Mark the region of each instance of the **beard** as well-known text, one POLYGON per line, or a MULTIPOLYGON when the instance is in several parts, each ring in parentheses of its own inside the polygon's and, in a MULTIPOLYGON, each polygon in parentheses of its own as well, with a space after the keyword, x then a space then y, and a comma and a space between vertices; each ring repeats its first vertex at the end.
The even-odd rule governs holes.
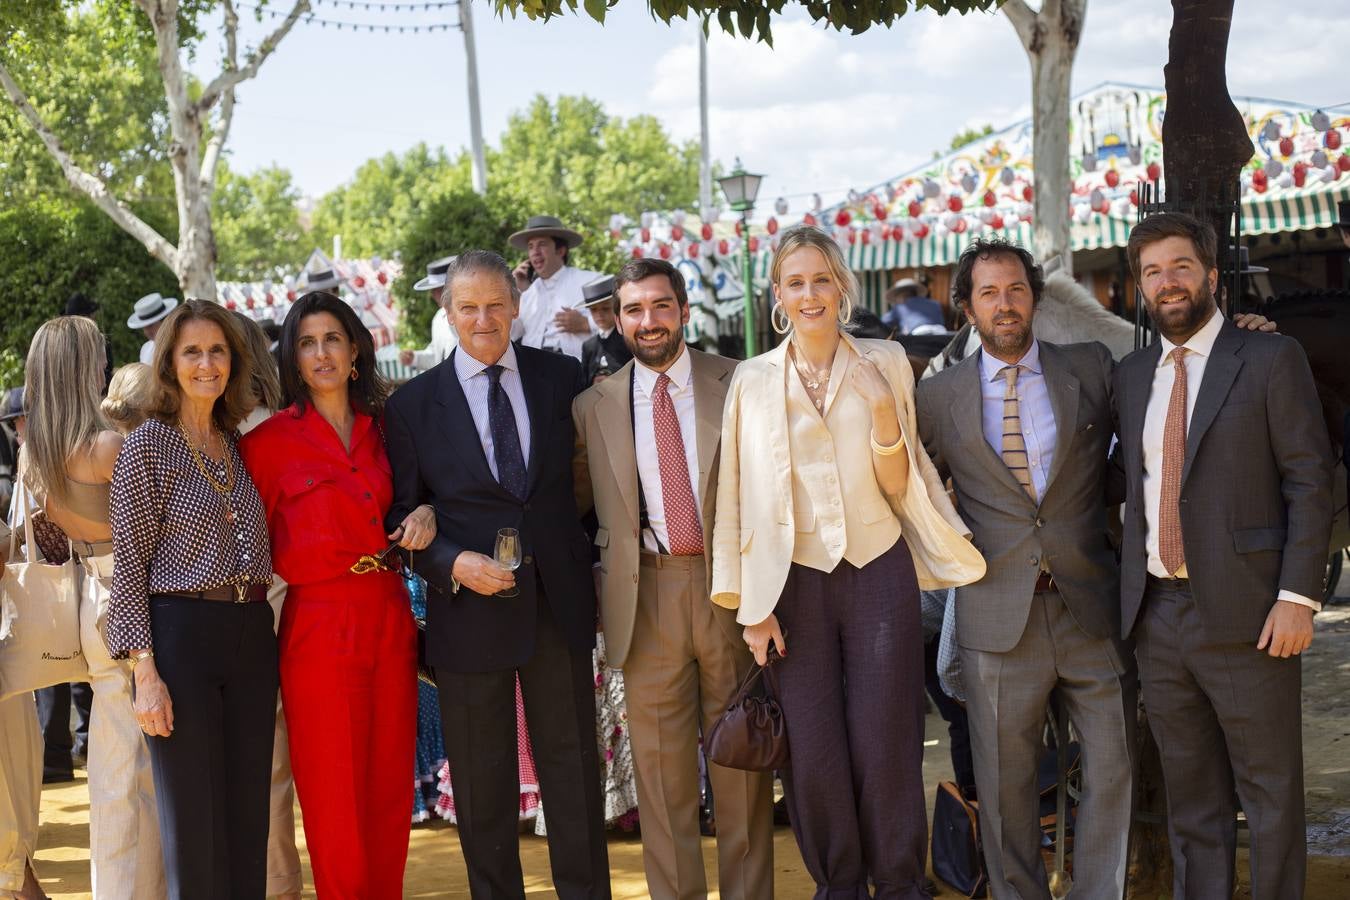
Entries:
POLYGON ((1029 349, 1032 341, 1032 328, 1029 320, 1022 319, 1014 313, 1000 312, 994 316, 987 322, 975 321, 974 326, 983 344, 996 354, 1009 357, 1015 355, 1019 356, 1029 349), (1011 331, 1000 333, 994 324, 999 319, 1015 317, 1019 319, 1021 327, 1011 331))
POLYGON ((1148 313, 1159 333, 1174 343, 1181 343, 1195 333, 1206 322, 1216 306, 1215 298, 1206 281, 1195 293, 1179 289, 1167 292, 1169 297, 1177 293, 1184 293, 1187 301, 1183 304, 1160 309, 1156 298, 1148 301, 1146 306, 1148 313))
POLYGON ((625 339, 631 352, 638 361, 651 368, 659 368, 672 361, 678 356, 683 342, 683 330, 670 331, 649 329, 635 333, 630 340, 625 334, 625 339), (641 342, 641 338, 660 334, 666 336, 665 340, 655 344, 646 344, 641 342))

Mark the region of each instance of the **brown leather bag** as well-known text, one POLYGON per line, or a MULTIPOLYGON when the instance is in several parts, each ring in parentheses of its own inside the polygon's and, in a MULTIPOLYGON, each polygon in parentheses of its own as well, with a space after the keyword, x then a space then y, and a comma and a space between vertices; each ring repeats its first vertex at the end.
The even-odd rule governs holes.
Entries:
POLYGON ((776 652, 771 648, 766 666, 757 666, 746 675, 734 697, 705 737, 705 755, 712 762, 725 767, 749 771, 769 771, 788 768, 789 752, 785 715, 774 696, 778 686, 771 666, 777 657, 776 652), (755 693, 754 689, 761 674, 765 675, 770 690, 755 693))

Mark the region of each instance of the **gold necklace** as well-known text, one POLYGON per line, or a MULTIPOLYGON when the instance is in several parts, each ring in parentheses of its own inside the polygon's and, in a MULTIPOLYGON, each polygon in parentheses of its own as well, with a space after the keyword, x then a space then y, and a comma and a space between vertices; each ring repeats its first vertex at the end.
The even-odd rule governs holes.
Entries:
POLYGON ((207 464, 202 452, 195 446, 184 422, 180 419, 179 428, 192 456, 195 465, 210 486, 223 500, 226 510, 226 521, 234 525, 237 517, 232 507, 231 498, 235 483, 235 473, 232 456, 223 436, 219 435, 224 457, 224 469, 221 473, 224 482, 218 480, 207 464))
POLYGON ((824 399, 824 394, 827 389, 832 373, 832 365, 822 370, 816 370, 804 369, 798 356, 794 352, 793 359, 794 368, 808 391, 808 396, 819 411, 823 411, 824 399))

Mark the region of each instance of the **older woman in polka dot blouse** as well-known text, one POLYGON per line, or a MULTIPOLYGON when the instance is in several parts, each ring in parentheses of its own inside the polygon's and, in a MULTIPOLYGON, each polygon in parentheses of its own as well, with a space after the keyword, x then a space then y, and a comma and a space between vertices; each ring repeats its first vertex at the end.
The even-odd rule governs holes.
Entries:
POLYGON ((278 673, 276 645, 266 591, 272 568, 262 503, 236 448, 236 427, 252 404, 251 356, 232 314, 211 301, 188 301, 169 315, 157 336, 153 369, 160 395, 152 417, 129 434, 115 465, 109 496, 115 563, 107 623, 108 644, 115 657, 132 659, 136 718, 149 740, 169 894, 173 898, 212 896, 264 896, 271 764, 278 673))

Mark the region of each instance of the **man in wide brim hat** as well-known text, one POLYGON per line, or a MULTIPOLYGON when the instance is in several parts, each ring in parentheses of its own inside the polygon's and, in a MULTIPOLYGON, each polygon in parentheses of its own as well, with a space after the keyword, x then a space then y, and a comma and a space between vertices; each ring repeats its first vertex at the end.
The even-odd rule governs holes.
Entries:
POLYGON ((425 276, 412 285, 414 291, 429 291, 438 308, 431 321, 431 341, 424 350, 404 350, 400 352, 400 363, 420 372, 429 370, 449 356, 457 344, 457 337, 449 321, 449 298, 446 289, 448 271, 457 256, 447 255, 428 263, 425 276))
POLYGON ((582 310, 582 286, 600 277, 601 273, 582 270, 571 265, 569 252, 583 242, 582 236, 564 225, 556 216, 538 215, 528 219, 525 228, 511 235, 508 240, 512 247, 525 251, 528 258, 512 271, 520 295, 520 340, 523 345, 570 355, 580 360, 584 343, 594 332, 591 320, 582 310))
POLYGON ((337 293, 342 281, 333 269, 322 270, 306 273, 305 288, 306 292, 324 291, 332 293, 337 293))
POLYGON ((538 215, 529 218, 524 229, 514 233, 508 239, 508 243, 518 250, 527 251, 530 239, 536 237, 552 237, 565 241, 569 249, 579 246, 583 241, 583 237, 578 233, 564 226, 560 219, 554 216, 538 215))
POLYGON ((180 302, 175 298, 164 298, 158 293, 152 293, 141 298, 134 303, 133 314, 127 321, 127 326, 132 329, 140 329, 147 339, 140 348, 139 361, 147 365, 152 364, 154 353, 154 339, 161 323, 180 302))

